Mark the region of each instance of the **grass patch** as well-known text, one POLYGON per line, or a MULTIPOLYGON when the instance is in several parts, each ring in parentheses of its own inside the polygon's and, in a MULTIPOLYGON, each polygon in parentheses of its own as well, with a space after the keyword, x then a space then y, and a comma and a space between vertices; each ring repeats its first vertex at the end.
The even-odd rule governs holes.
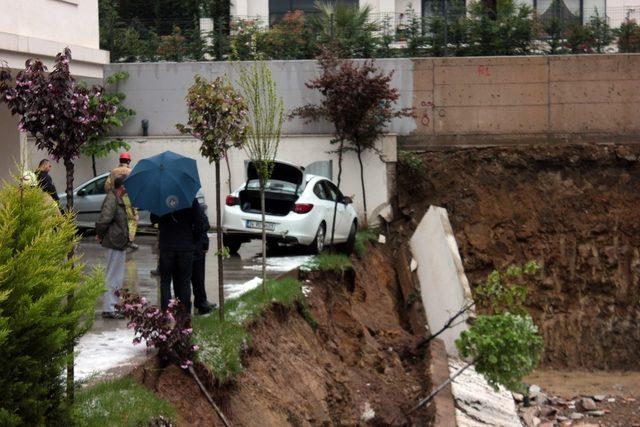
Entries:
POLYGON ((94 386, 77 391, 72 411, 74 419, 78 426, 87 427, 121 426, 126 427, 146 426, 156 417, 161 416, 175 424, 176 420, 176 409, 169 403, 159 398, 151 391, 129 378, 122 378, 98 383, 94 386))
POLYGON ((198 359, 208 367, 220 382, 224 382, 242 370, 242 349, 251 345, 251 338, 245 327, 258 318, 271 306, 273 302, 277 302, 287 307, 294 307, 297 301, 303 305, 303 316, 313 328, 315 321, 306 308, 302 291, 302 283, 292 278, 286 278, 279 280, 268 280, 266 293, 261 286, 235 298, 225 301, 225 321, 221 323, 217 311, 206 317, 194 317, 194 341, 199 345, 198 359))
POLYGON ((341 273, 353 267, 348 255, 343 254, 327 252, 315 256, 303 265, 303 270, 308 271, 320 271, 341 273))
POLYGON ((359 258, 366 254, 367 250, 367 244, 370 243, 377 242, 379 234, 379 230, 372 228, 368 228, 357 231, 356 238, 354 246, 354 250, 359 258))

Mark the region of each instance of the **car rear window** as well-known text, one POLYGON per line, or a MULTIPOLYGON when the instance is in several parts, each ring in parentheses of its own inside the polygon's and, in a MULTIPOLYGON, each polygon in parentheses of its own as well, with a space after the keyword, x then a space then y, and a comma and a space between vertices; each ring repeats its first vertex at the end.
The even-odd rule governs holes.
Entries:
MULTIPOLYGON (((298 187, 296 184, 290 182, 275 180, 268 180, 265 186, 265 190, 271 192, 290 194, 295 194, 298 187)), ((249 190, 259 190, 259 180, 250 180, 245 187, 249 190)))

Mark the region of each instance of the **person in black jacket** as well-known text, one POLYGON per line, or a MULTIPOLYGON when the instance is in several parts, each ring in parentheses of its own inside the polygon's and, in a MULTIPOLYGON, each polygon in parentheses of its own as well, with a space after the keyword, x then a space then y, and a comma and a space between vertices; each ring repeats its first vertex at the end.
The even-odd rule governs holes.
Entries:
POLYGON ((197 310, 199 314, 207 314, 213 310, 212 304, 208 302, 205 287, 205 264, 206 254, 209 249, 209 238, 207 233, 210 227, 208 219, 202 207, 200 209, 203 226, 202 231, 196 241, 196 248, 194 252, 193 268, 191 282, 194 298, 194 306, 197 310))
POLYGON ((56 188, 51 177, 49 173, 52 167, 51 161, 47 159, 41 160, 35 173, 36 173, 38 184, 44 192, 48 193, 53 198, 56 203, 59 203, 59 199, 56 188))
POLYGON ((171 283, 173 280, 173 289, 175 297, 179 299, 180 303, 184 304, 188 313, 191 313, 191 288, 190 284, 193 268, 193 259, 196 246, 196 241, 203 231, 202 217, 199 202, 195 198, 190 208, 183 209, 161 216, 151 214, 151 221, 158 224, 159 232, 160 266, 160 283, 161 305, 162 310, 167 310, 171 296, 171 283))

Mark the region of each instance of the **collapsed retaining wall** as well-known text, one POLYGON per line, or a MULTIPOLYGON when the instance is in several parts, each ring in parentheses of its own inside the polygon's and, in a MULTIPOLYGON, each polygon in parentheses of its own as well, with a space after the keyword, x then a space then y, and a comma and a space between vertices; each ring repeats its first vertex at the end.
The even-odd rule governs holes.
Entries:
POLYGON ((409 237, 430 204, 447 208, 460 249, 466 273, 472 284, 480 283, 492 269, 505 269, 510 264, 536 260, 541 266, 541 272, 530 289, 527 304, 546 341, 542 365, 554 367, 621 369, 640 369, 640 276, 640 222, 637 215, 640 202, 640 147, 620 145, 541 146, 459 149, 419 154, 422 168, 412 168, 405 164, 398 167, 398 208, 405 221, 398 221, 397 229, 409 237))

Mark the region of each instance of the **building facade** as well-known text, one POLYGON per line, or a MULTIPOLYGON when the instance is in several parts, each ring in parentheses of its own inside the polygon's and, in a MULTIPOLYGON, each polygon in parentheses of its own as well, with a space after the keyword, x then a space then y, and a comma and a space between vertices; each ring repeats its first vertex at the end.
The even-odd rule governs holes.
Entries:
MULTIPOLYGON (((42 59, 46 65, 51 66, 55 55, 66 47, 71 48, 73 59, 71 70, 77 78, 91 82, 102 82, 104 65, 109 63, 109 53, 99 49, 99 33, 98 0, 0 0, 0 9, 6 13, 0 13, 0 66, 9 67, 14 73, 23 68, 27 59, 36 57, 42 59)), ((25 162, 24 137, 17 129, 17 118, 12 116, 4 104, 0 104, 0 179, 7 179, 19 164, 25 162)))

